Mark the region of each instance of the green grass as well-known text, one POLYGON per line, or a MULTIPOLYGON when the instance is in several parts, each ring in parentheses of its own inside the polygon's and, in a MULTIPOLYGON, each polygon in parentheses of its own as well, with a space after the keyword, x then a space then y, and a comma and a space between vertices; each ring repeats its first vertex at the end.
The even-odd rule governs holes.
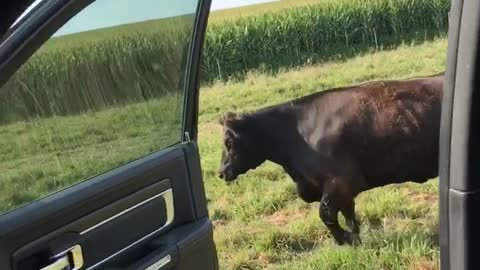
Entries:
POLYGON ((180 125, 179 117, 181 110, 181 96, 165 96, 160 100, 154 100, 75 116, 55 117, 40 119, 31 119, 30 121, 0 126, 0 195, 0 212, 4 212, 64 188, 80 181, 99 174, 143 156, 176 143, 180 140, 180 125))
MULTIPOLYGON (((357 199, 357 212, 361 220, 363 245, 357 248, 336 246, 318 216, 318 204, 306 204, 297 197, 292 181, 275 164, 267 163, 241 177, 236 185, 228 186, 216 177, 220 158, 221 129, 216 120, 225 111, 247 111, 333 87, 349 85, 382 78, 400 78, 437 73, 444 70, 447 39, 437 39, 420 45, 404 44, 395 49, 376 52, 317 65, 309 65, 281 71, 275 76, 252 72, 242 82, 217 82, 201 89, 199 145, 210 214, 215 226, 215 237, 222 269, 438 269, 438 230, 437 181, 433 180, 423 185, 409 184, 385 187, 363 193, 357 199)), ((5 211, 86 178, 175 142, 179 135, 175 133, 179 124, 178 96, 163 96, 162 98, 111 107, 78 115, 33 119, 29 121, 0 126, 0 211, 5 211)))
POLYGON ((360 195, 357 199, 357 212, 361 219, 363 245, 357 248, 337 247, 333 242, 327 230, 318 217, 318 204, 306 204, 297 198, 293 183, 277 165, 267 163, 241 177, 236 185, 228 186, 216 177, 220 160, 221 142, 221 128, 215 120, 225 111, 249 111, 261 107, 278 103, 323 89, 354 84, 377 79, 398 79, 433 74, 444 70, 447 43, 444 38, 420 45, 405 44, 394 50, 373 53, 346 60, 285 70, 274 76, 252 73, 242 82, 217 83, 202 89, 200 112, 200 147, 203 171, 209 203, 209 210, 215 225, 215 240, 217 244, 222 269, 416 269, 421 270, 438 269, 438 232, 437 179, 422 185, 410 183, 371 190, 360 195))

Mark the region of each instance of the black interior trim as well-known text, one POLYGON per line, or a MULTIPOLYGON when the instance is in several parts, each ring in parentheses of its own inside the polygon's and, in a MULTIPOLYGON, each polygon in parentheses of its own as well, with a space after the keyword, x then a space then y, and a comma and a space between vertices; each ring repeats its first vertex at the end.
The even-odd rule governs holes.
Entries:
POLYGON ((189 105, 185 107, 184 115, 183 130, 186 131, 182 134, 184 142, 189 140, 196 141, 198 136, 198 124, 199 102, 200 80, 200 67, 203 50, 204 40, 209 14, 211 4, 211 0, 200 0, 200 11, 197 20, 192 43, 192 50, 190 54, 189 62, 190 68, 187 74, 187 83, 188 95, 186 95, 185 102, 189 105), (186 138, 185 132, 188 132, 190 138, 186 138))
POLYGON ((451 157, 450 168, 450 188, 462 191, 469 191, 480 188, 480 182, 474 182, 469 180, 469 167, 468 169, 469 149, 478 141, 471 137, 470 128, 475 124, 470 117, 475 117, 472 113, 474 106, 473 99, 473 90, 476 86, 475 78, 477 65, 478 35, 480 28, 480 22, 478 18, 480 11, 476 8, 480 8, 476 1, 465 1, 463 9, 461 26, 459 36, 457 61, 455 79, 453 103, 452 127, 451 140, 452 144, 450 152, 451 157))
POLYGON ((480 94, 477 90, 480 85, 480 47, 480 23, 478 19, 480 14, 480 1, 458 1, 456 8, 461 9, 461 18, 452 17, 460 26, 458 33, 458 40, 449 40, 449 46, 448 73, 446 90, 449 95, 445 97, 446 110, 444 116, 450 114, 452 118, 443 117, 442 121, 452 121, 448 130, 442 130, 445 136, 450 135, 449 153, 442 152, 443 155, 448 155, 448 160, 442 159, 441 167, 448 164, 448 169, 442 168, 441 181, 441 251, 442 269, 463 270, 480 268, 480 261, 476 257, 477 253, 475 245, 480 239, 480 233, 477 229, 480 225, 480 216, 478 216, 476 206, 480 204, 480 183, 477 178, 480 174, 480 167, 476 164, 478 159, 480 145, 478 124, 480 99, 480 94), (449 187, 447 197, 445 193, 445 184, 449 187), (449 237, 446 245, 445 237, 449 237))
POLYGON ((440 135, 439 175, 440 209, 440 233, 439 237, 441 264, 441 269, 450 269, 449 242, 449 220, 448 213, 449 206, 448 202, 449 190, 450 168, 451 132, 454 89, 455 81, 455 75, 457 63, 457 51, 461 21, 463 4, 463 0, 451 2, 449 18, 448 43, 444 91, 443 98, 440 135))
POLYGON ((215 246, 213 242, 213 228, 209 218, 204 218, 172 229, 169 233, 159 237, 148 243, 148 248, 149 252, 145 252, 141 250, 137 250, 137 260, 133 264, 121 257, 118 258, 109 265, 101 269, 103 270, 131 270, 144 269, 162 257, 169 255, 171 256, 171 262, 164 269, 186 270, 197 269, 218 269, 218 260, 215 246))
POLYGON ((11 26, 16 20, 27 8, 35 0, 2 0, 2 8, 0 11, 0 39, 6 34, 11 26))
POLYGON ((178 264, 176 269, 188 270, 193 269, 218 269, 218 261, 215 244, 212 240, 213 238, 213 228, 209 218, 204 218, 197 221, 175 229, 170 233, 152 241, 151 246, 170 246, 175 244, 177 247, 179 259, 178 264), (203 265, 198 265, 197 262, 202 262, 203 265))
POLYGON ((478 269, 480 268, 480 260, 478 260, 478 243, 480 240, 480 233, 478 233, 478 228, 480 228, 480 219, 474 211, 477 209, 480 204, 480 192, 468 193, 451 189, 449 193, 450 198, 449 202, 450 224, 451 229, 449 233, 450 237, 450 261, 451 263, 447 269, 463 270, 478 269))
POLYGON ((183 150, 184 150, 187 163, 188 170, 190 174, 189 176, 191 180, 192 196, 193 196, 195 212, 197 218, 201 218, 208 217, 207 201, 206 196, 202 173, 198 146, 195 141, 193 141, 187 144, 184 144, 183 150))

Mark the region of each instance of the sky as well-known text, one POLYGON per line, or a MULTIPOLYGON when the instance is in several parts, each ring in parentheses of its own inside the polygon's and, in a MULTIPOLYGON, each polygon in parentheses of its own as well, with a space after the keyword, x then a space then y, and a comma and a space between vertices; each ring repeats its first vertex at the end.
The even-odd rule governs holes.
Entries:
POLYGON ((255 4, 276 1, 274 0, 212 0, 211 10, 216 10, 241 6, 243 6, 255 4))
MULTIPOLYGON (((86 8, 60 29, 55 35, 56 36, 95 29, 123 24, 168 17, 192 13, 195 11, 197 0, 183 0, 182 2, 175 0, 98 0, 86 8), (113 6, 115 9, 115 16, 105 16, 106 13, 110 12, 113 6), (132 5, 132 3, 140 3, 143 5, 132 5)), ((276 1, 277 0, 212 0, 211 10, 218 10, 235 7, 244 6, 261 3, 276 1)), ((36 0, 27 10, 27 12, 41 2, 46 0, 36 0)))

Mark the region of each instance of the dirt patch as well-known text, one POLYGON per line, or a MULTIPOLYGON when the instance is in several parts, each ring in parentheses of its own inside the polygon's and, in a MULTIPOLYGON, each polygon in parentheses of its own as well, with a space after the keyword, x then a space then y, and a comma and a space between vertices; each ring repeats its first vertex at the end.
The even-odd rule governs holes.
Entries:
POLYGON ((256 259, 257 263, 264 268, 273 263, 275 263, 276 260, 275 259, 273 256, 262 253, 260 253, 258 257, 256 259))
POLYGON ((200 137, 207 136, 211 134, 220 134, 222 130, 222 126, 216 122, 205 122, 207 123, 203 123, 199 124, 199 135, 200 137))
POLYGON ((438 202, 438 195, 430 194, 417 194, 413 196, 412 199, 413 202, 425 202, 431 204, 437 204, 438 202))
POLYGON ((386 231, 401 231, 406 228, 406 227, 410 221, 411 220, 406 220, 404 216, 399 213, 394 214, 388 215, 382 218, 380 227, 384 229, 386 231))
POLYGON ((214 229, 220 226, 222 226, 226 225, 227 222, 224 220, 215 220, 211 222, 213 223, 212 224, 214 229))
POLYGON ((433 193, 429 193, 419 192, 420 191, 406 189, 405 191, 404 189, 404 195, 410 199, 413 203, 419 203, 438 204, 438 194, 433 193))
POLYGON ((298 220, 299 219, 303 219, 308 215, 309 209, 286 209, 278 211, 271 215, 266 217, 266 220, 274 225, 278 227, 283 227, 285 226, 292 221, 298 220))
POLYGON ((438 270, 439 268, 438 263, 434 262, 435 261, 421 260, 416 260, 411 263, 408 269, 411 270, 438 270))

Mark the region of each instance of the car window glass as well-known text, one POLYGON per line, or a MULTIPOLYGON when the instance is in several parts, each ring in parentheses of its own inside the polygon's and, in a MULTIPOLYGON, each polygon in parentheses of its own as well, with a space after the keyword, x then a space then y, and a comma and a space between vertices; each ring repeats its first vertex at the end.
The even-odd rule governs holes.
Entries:
POLYGON ((186 65, 198 0, 174 1, 140 0, 98 0, 88 6, 57 31, 0 89, 0 213, 5 212, 92 177, 177 143, 181 140, 183 103, 186 65))

